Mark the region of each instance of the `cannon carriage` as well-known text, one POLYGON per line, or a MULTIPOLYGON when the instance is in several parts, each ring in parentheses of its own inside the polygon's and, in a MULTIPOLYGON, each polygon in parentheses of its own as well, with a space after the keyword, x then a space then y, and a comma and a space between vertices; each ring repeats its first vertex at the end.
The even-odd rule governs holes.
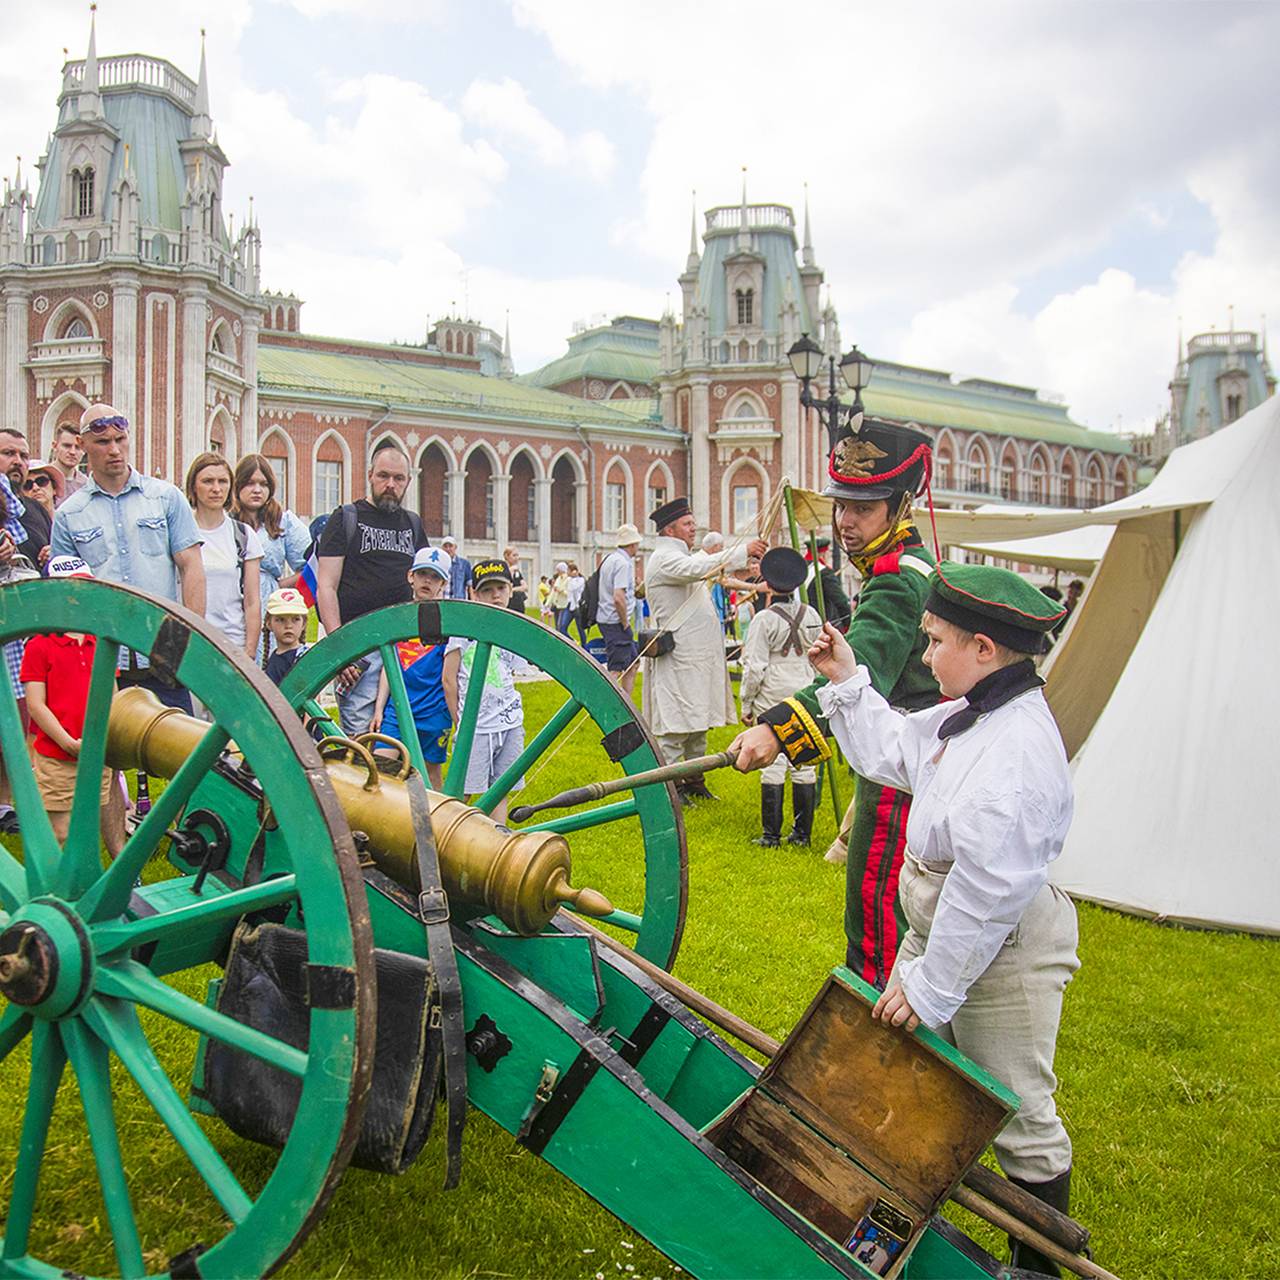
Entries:
POLYGON ((868 991, 838 970, 798 1029, 794 1050, 762 1072, 658 981, 678 951, 688 895, 683 824, 669 784, 638 786, 628 797, 511 829, 486 814, 568 734, 590 735, 617 773, 633 775, 658 765, 652 741, 633 708, 588 656, 535 621, 462 601, 396 606, 355 621, 310 649, 279 691, 192 614, 121 586, 71 579, 19 584, 0 592, 0 641, 42 632, 85 631, 98 638, 69 837, 60 849, 41 807, 13 697, 0 690, 0 739, 23 828, 22 859, 0 848, 0 1080, 15 1136, 0 1252, 0 1276, 64 1276, 57 1220, 42 1212, 41 1183, 58 1177, 55 1115, 88 1131, 97 1181, 111 1249, 99 1269, 115 1275, 248 1276, 267 1274, 294 1252, 332 1197, 349 1162, 397 1172, 421 1150, 442 1083, 451 1138, 460 1134, 462 1095, 694 1275, 971 1277, 1002 1274, 1000 1264, 935 1214, 1017 1101, 923 1032, 910 1037, 867 1021, 868 991), (317 698, 333 675, 360 654, 381 651, 402 724, 412 723, 393 645, 474 638, 481 671, 493 646, 519 653, 562 685, 566 699, 497 783, 469 806, 461 794, 483 681, 470 684, 442 793, 428 793, 416 741, 383 771, 367 743, 309 733, 302 716, 332 731, 317 698), (115 1098, 130 1080, 169 1134, 155 1166, 191 1182, 202 1210, 157 1222, 145 1211, 147 1177, 123 1150, 115 1098), (103 865, 98 837, 99 775, 104 764, 168 779, 115 862, 103 865), (853 1047, 870 1079, 886 1065, 920 1086, 920 1110, 906 1123, 870 1118, 884 1100, 805 1066, 853 1047), (605 826, 636 853, 625 884, 583 884, 569 857, 573 833, 605 826), (133 649, 201 700, 210 720, 189 718, 136 691, 115 692, 120 649, 133 649), (881 1260, 857 1233, 874 1215, 900 1244, 881 1260), (590 918, 630 935, 635 955, 603 944, 590 918))

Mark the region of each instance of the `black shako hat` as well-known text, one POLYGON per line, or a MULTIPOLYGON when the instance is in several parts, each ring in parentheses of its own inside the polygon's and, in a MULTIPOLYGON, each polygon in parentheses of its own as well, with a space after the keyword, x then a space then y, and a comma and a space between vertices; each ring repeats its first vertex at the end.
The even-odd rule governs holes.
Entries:
POLYGON ((667 525, 680 518, 691 513, 691 507, 689 501, 686 497, 677 497, 660 506, 651 513, 649 518, 653 523, 656 529, 660 530, 667 525))
POLYGON ((766 552, 759 563, 761 576, 772 590, 781 594, 790 594, 804 583, 808 570, 808 565, 800 553, 788 547, 775 547, 766 552))
POLYGON ((1066 616, 1066 609, 1012 571, 988 565, 970 565, 942 561, 930 577, 924 610, 973 634, 982 634, 1014 651, 1034 655, 1043 651, 1046 634, 1066 616))
POLYGON ((932 450, 930 437, 920 430, 863 415, 854 419, 837 441, 829 456, 829 481, 822 496, 850 500, 873 501, 892 498, 895 494, 907 491, 914 495, 923 491, 931 462, 932 450))
POLYGON ((471 570, 471 585, 476 589, 488 581, 498 580, 512 583, 511 569, 504 559, 496 558, 490 558, 474 561, 471 570))

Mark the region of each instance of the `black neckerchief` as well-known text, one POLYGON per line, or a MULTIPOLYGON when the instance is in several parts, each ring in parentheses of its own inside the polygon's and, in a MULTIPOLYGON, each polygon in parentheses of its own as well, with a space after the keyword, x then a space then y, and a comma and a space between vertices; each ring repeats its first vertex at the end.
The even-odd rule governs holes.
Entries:
POLYGON ((1043 685, 1045 681, 1037 675, 1033 659, 1028 658, 997 670, 977 683, 968 693, 965 705, 942 722, 937 733, 939 740, 945 741, 970 729, 983 714, 989 713, 1020 695, 1043 685))

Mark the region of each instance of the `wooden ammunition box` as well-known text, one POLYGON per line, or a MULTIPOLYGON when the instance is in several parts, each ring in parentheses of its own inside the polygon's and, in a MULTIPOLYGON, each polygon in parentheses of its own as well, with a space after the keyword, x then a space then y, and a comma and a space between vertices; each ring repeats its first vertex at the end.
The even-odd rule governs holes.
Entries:
POLYGON ((940 1037, 922 1027, 911 1033, 886 1026, 870 1017, 878 992, 848 970, 835 969, 756 1084, 707 1127, 706 1136, 744 1169, 851 1254, 868 1275, 896 1277, 930 1219, 1019 1106, 1018 1096, 940 1037))

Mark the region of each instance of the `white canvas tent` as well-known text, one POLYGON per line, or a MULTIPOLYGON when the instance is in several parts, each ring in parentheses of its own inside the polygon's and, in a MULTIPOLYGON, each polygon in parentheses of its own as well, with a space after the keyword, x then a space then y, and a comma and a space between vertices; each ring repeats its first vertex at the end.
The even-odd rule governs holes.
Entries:
POLYGON ((970 512, 941 511, 937 513, 940 543, 945 548, 951 547, 1072 573, 1091 573, 1106 551, 1113 532, 1113 526, 1089 524, 1024 537, 1029 529, 1038 528, 1034 518, 1045 517, 1052 521, 1060 515, 1067 515, 1073 520, 1092 517, 1081 511, 1059 512, 991 506, 981 506, 970 512), (1002 540, 1011 534, 1018 540, 1002 540), (1018 517, 1033 516, 1031 522, 1018 517))
POLYGON ((1077 896, 1160 918, 1280 934, 1280 750, 1280 685, 1272 658, 1280 632, 1280 399, 1272 398, 1226 429, 1176 451, 1148 489, 1093 512, 1007 515, 949 513, 944 543, 1007 545, 998 554, 1023 559, 1018 542, 1095 523, 1115 526, 1110 543, 1066 632, 1045 666, 1046 691, 1073 761, 1077 809, 1066 847, 1053 869, 1054 881, 1077 896), (955 529, 951 517, 972 515, 967 528, 955 529))

